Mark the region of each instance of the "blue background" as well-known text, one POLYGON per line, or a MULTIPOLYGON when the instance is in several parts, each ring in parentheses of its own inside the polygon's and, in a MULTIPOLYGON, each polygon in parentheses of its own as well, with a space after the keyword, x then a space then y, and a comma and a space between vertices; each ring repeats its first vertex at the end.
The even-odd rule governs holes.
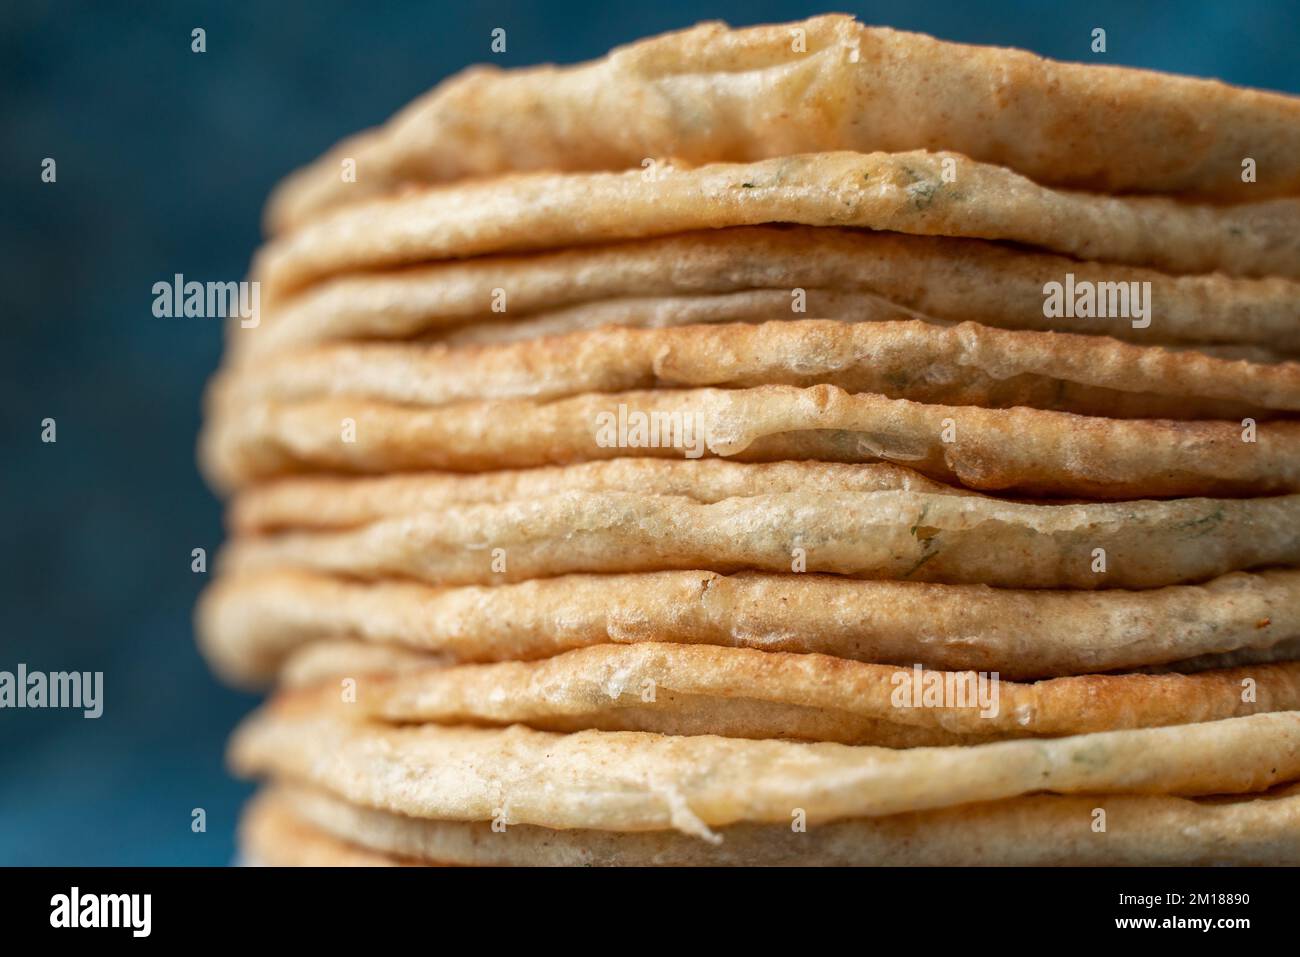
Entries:
POLYGON ((224 689, 210 677, 192 645, 191 608, 205 576, 190 573, 191 548, 214 550, 221 538, 219 506, 197 476, 193 458, 201 387, 220 356, 216 320, 153 318, 151 285, 178 272, 201 281, 241 278, 258 239, 261 204, 274 181, 345 135, 378 122, 453 70, 489 58, 489 31, 506 27, 509 49, 497 63, 571 62, 600 55, 612 45, 712 17, 744 24, 794 19, 836 8, 870 22, 929 32, 942 38, 1025 47, 1047 56, 1152 67, 1299 92, 1300 5, 1292 0, 1197 4, 1102 2, 1081 4, 948 2, 836 4, 659 1, 642 3, 344 3, 6 4, 0 18, 2 169, 0 408, 4 424, 0 478, 0 669, 105 671, 104 716, 91 722, 70 711, 0 711, 0 864, 222 864, 231 861, 236 811, 251 788, 228 777, 222 765, 224 738, 255 700, 224 689), (1109 32, 1105 57, 1089 53, 1090 30, 1099 25, 1109 32), (47 155, 58 162, 57 184, 40 183, 40 162, 47 155), (40 421, 57 419, 58 443, 40 443, 40 421), (207 53, 190 53, 190 29, 207 30, 207 53), (191 809, 207 811, 207 833, 191 833, 191 809))

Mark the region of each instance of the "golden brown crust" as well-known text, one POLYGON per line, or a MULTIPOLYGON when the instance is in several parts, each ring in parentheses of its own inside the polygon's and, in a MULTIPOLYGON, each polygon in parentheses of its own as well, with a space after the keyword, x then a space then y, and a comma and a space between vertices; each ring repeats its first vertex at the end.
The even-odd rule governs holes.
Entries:
POLYGON ((246 863, 256 866, 283 867, 364 867, 419 866, 424 862, 403 859, 394 855, 340 839, 303 819, 294 809, 297 802, 289 800, 287 792, 261 792, 249 802, 241 816, 239 831, 240 852, 246 863))
POLYGON ((1248 423, 1146 419, 1118 420, 1025 408, 995 409, 918 403, 821 385, 803 389, 791 386, 587 394, 562 399, 467 402, 425 410, 359 398, 318 398, 294 402, 250 401, 207 421, 200 452, 209 478, 223 489, 303 469, 368 473, 428 469, 467 471, 521 468, 632 456, 689 458, 707 454, 749 461, 804 459, 837 462, 896 461, 942 482, 985 491, 1112 499, 1171 496, 1276 494, 1300 489, 1300 423, 1286 420, 1248 423))
POLYGON ((391 644, 370 643, 357 640, 323 638, 310 641, 293 649, 281 663, 275 674, 276 684, 288 688, 307 688, 327 683, 333 684, 350 677, 387 677, 416 672, 448 663, 445 657, 391 644))
POLYGON ((529 660, 606 642, 670 641, 832 655, 855 660, 946 669, 999 671, 1005 678, 1028 679, 1167 663, 1209 655, 1281 648, 1300 639, 1300 570, 1233 573, 1203 585, 1174 586, 1142 592, 1106 589, 1090 592, 1020 591, 982 586, 856 580, 820 575, 717 574, 699 570, 622 575, 572 575, 490 587, 438 588, 404 582, 363 583, 310 572, 280 569, 218 578, 199 601, 197 629, 203 651, 220 673, 241 684, 267 683, 292 649, 323 638, 357 638, 378 646, 411 649, 457 661, 529 660))
POLYGON ((712 827, 743 822, 789 824, 796 809, 804 810, 809 825, 851 817, 877 816, 1014 797, 1034 792, 1205 795, 1255 792, 1300 778, 1300 712, 1277 712, 1196 724, 964 746, 899 750, 832 744, 593 731, 554 734, 513 726, 501 730, 428 725, 394 728, 363 721, 349 705, 322 706, 317 693, 282 695, 243 724, 231 744, 230 759, 238 774, 296 779, 329 790, 355 803, 422 817, 629 831, 676 829, 708 839, 712 827))
POLYGON ((351 804, 321 790, 277 786, 275 796, 295 815, 339 839, 397 855, 466 865, 511 866, 1104 866, 1279 865, 1300 863, 1300 788, 1289 786, 1261 795, 1222 800, 1201 800, 1149 795, 1034 796, 932 811, 828 823, 799 833, 787 825, 735 825, 719 830, 722 841, 716 845, 672 832, 613 833, 590 830, 556 830, 519 824, 496 832, 489 823, 419 819, 351 804))
POLYGON ((234 539, 219 557, 224 573, 250 573, 286 567, 311 569, 373 580, 394 577, 442 585, 502 583, 575 572, 612 573, 704 568, 714 571, 820 572, 865 578, 985 584, 1007 587, 1152 587, 1201 580, 1231 571, 1300 563, 1300 539, 1295 534, 1300 495, 1251 499, 1186 499, 1074 505, 1041 505, 912 491, 765 494, 704 504, 685 497, 617 492, 567 492, 536 500, 461 506, 381 520, 352 531, 287 533, 234 539))
POLYGON ((521 169, 635 168, 647 156, 674 155, 695 162, 750 160, 808 150, 950 148, 988 162, 1010 167, 1042 182, 1112 191, 1191 192, 1232 199, 1300 193, 1300 107, 1295 98, 1149 71, 1053 62, 1020 50, 947 43, 923 35, 860 25, 848 17, 833 14, 800 22, 736 29, 714 22, 618 48, 602 60, 564 68, 544 66, 506 72, 481 66, 458 75, 407 107, 383 128, 351 138, 283 184, 271 201, 267 222, 276 230, 291 228, 335 205, 397 189, 409 182, 433 182, 521 169), (341 183, 338 164, 345 156, 358 162, 357 182, 341 183), (1258 160, 1259 183, 1242 183, 1242 157, 1258 160), (793 29, 803 30, 806 52, 796 50, 793 29))
POLYGON ((645 176, 641 172, 568 174, 538 173, 426 190, 357 204, 335 211, 271 242, 258 253, 253 266, 266 300, 278 303, 308 285, 342 273, 493 253, 544 249, 713 228, 783 222, 815 226, 851 226, 913 234, 1013 241, 1087 260, 1153 267, 1173 273, 1223 272, 1235 276, 1278 276, 1300 280, 1300 199, 1276 199, 1230 206, 1193 205, 1164 198, 1130 198, 1049 190, 1000 167, 978 164, 956 153, 799 154, 750 164, 718 164, 645 176))
POLYGON ((999 670, 1005 677, 1027 678, 1115 669, 1286 646, 1300 637, 1300 572, 1234 573, 1203 586, 1176 586, 1139 593, 1110 589, 1093 592, 1014 591, 987 587, 858 581, 824 576, 720 575, 699 571, 597 576, 576 575, 486 588, 437 589, 406 583, 363 584, 299 572, 280 571, 247 578, 219 579, 200 603, 200 632, 205 648, 222 668, 248 672, 260 661, 268 678, 287 649, 324 637, 356 636, 389 647, 403 646, 461 661, 532 659, 607 641, 667 640, 832 655, 859 660, 955 669, 999 670))
POLYGON ((897 490, 958 495, 977 494, 938 483, 908 469, 887 463, 855 464, 792 461, 753 463, 716 459, 691 460, 622 458, 571 465, 479 473, 416 473, 355 477, 316 475, 287 477, 250 487, 230 502, 227 519, 230 530, 238 534, 295 529, 354 528, 377 520, 460 505, 534 500, 570 491, 617 492, 681 496, 706 504, 729 498, 778 493, 867 492, 897 490))
POLYGON ((518 723, 544 731, 646 731, 664 734, 717 734, 736 738, 805 740, 894 747, 948 745, 1194 723, 1273 711, 1300 710, 1300 662, 1183 674, 1086 675, 1025 684, 1002 679, 995 673, 950 672, 856 662, 817 654, 792 654, 727 647, 652 643, 597 645, 538 661, 440 667, 403 658, 392 662, 373 659, 374 645, 308 645, 286 663, 284 687, 327 686, 333 698, 340 678, 356 678, 356 705, 368 715, 385 722, 503 726, 518 723))
POLYGON ((657 329, 607 328, 525 342, 475 347, 414 344, 341 344, 322 346, 238 367, 215 380, 208 398, 213 410, 254 401, 292 401, 322 397, 355 397, 422 407, 469 401, 509 399, 551 400, 580 394, 707 387, 741 388, 768 385, 811 386, 824 383, 850 391, 926 403, 1004 408, 1020 406, 1115 418, 1236 419, 1300 410, 1300 362, 1264 364, 1218 359, 1197 352, 1135 346, 1104 337, 1002 330, 969 323, 948 328, 917 320, 853 324, 819 319, 748 324, 736 323, 657 329))
POLYGON ((934 321, 973 321, 1004 328, 1106 335, 1141 344, 1247 344, 1285 352, 1300 352, 1300 284, 1283 278, 1243 279, 1221 275, 1171 276, 1154 270, 1087 262, 983 241, 830 228, 754 226, 713 230, 513 256, 497 256, 422 265, 388 272, 351 274, 333 278, 263 312, 261 325, 247 330, 233 322, 228 340, 231 357, 267 355, 319 342, 344 339, 406 339, 424 334, 455 342, 529 338, 610 324, 646 326, 809 317, 864 321, 897 320, 919 315, 934 321), (1069 273, 1080 283, 1150 283, 1151 325, 1136 328, 1132 319, 1048 318, 1043 315, 1044 285, 1065 282, 1069 273), (505 313, 491 311, 502 290, 505 313), (794 290, 802 289, 806 300, 796 304, 794 290))

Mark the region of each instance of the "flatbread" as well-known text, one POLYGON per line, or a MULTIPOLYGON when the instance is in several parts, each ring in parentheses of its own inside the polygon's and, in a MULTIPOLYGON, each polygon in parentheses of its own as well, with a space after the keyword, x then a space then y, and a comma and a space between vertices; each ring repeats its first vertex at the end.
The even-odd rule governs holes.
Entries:
POLYGON ((288 795, 276 792, 261 792, 244 807, 239 826, 239 843, 241 855, 251 866, 272 867, 368 867, 421 866, 427 862, 413 860, 403 861, 390 854, 341 840, 307 821, 295 811, 296 801, 286 800, 288 795))
POLYGON ((647 326, 814 317, 863 322, 923 317, 933 321, 973 321, 1004 328, 1106 335, 1142 344, 1247 344, 1290 353, 1300 352, 1300 283, 1279 278, 1245 279, 1221 275, 1171 276, 1155 270, 1094 263, 983 241, 834 228, 754 226, 720 229, 527 254, 425 264, 392 271, 343 275, 327 280, 264 312, 258 327, 242 328, 234 320, 228 339, 228 357, 259 356, 332 340, 437 337, 451 343, 530 338, 611 324, 647 326), (1104 283, 1149 284, 1150 324, 1123 318, 1044 317, 1044 285, 1065 282, 1068 274, 1096 289, 1104 283))
POLYGON ((637 166, 644 157, 669 153, 696 162, 757 159, 807 150, 948 148, 1019 171, 1041 182, 1111 191, 1189 192, 1232 199, 1300 193, 1300 105, 1290 97, 1142 70, 1054 62, 1020 50, 946 43, 924 35, 859 25, 851 17, 830 14, 799 22, 733 30, 716 21, 620 47, 601 60, 568 67, 546 66, 507 71, 480 66, 460 74, 409 105, 381 129, 351 138, 279 187, 267 212, 270 229, 290 229, 336 205, 394 190, 410 182, 435 182, 521 169, 613 169, 637 166), (1242 159, 1257 159, 1259 183, 1242 183, 1242 159), (356 160, 357 182, 343 183, 339 164, 347 157, 356 160))
POLYGON ((356 397, 423 407, 478 400, 566 398, 583 393, 709 387, 742 388, 776 384, 803 387, 825 383, 856 393, 872 393, 924 403, 1005 408, 1020 406, 1115 418, 1234 419, 1300 411, 1300 362, 1264 364, 1226 361, 1197 353, 1131 345, 1104 337, 1002 330, 971 323, 946 328, 918 320, 853 324, 818 319, 747 324, 700 325, 666 329, 608 328, 527 342, 484 347, 402 344, 338 344, 275 357, 218 377, 210 391, 209 404, 215 407, 258 401, 293 401, 321 397, 356 397))
POLYGON ((714 228, 784 222, 813 226, 851 226, 905 233, 1013 241, 1086 260, 1151 267, 1169 272, 1300 278, 1300 198, 1283 198, 1228 206, 1188 204, 1165 198, 1130 198, 1050 190, 1001 167, 979 164, 959 154, 917 151, 904 153, 808 153, 746 164, 726 164, 617 173, 533 173, 424 190, 360 203, 332 212, 266 244, 254 260, 254 275, 262 284, 263 301, 278 302, 300 289, 333 275, 450 258, 561 247, 714 228))
POLYGON ((323 638, 354 638, 382 647, 410 648, 451 661, 529 660, 606 642, 671 641, 831 655, 863 661, 954 670, 998 671, 1006 679, 1029 679, 1170 663, 1199 656, 1280 648, 1300 640, 1300 569, 1228 574, 1202 585, 1173 586, 1145 591, 1026 591, 984 586, 858 580, 819 575, 718 574, 699 570, 620 575, 571 575, 490 587, 437 588, 406 582, 365 583, 304 571, 267 569, 248 575, 220 576, 201 596, 195 621, 202 650, 218 672, 239 684, 269 682, 292 649, 323 638))
POLYGON ((307 688, 325 683, 335 683, 347 678, 378 676, 390 677, 402 674, 417 673, 425 669, 446 664, 445 656, 430 654, 390 644, 376 644, 344 639, 311 640, 291 652, 275 675, 277 685, 287 688, 307 688))
MULTIPOLYGON (((485 321, 421 334, 415 342, 434 342, 451 346, 486 346, 527 341, 614 326, 661 330, 679 326, 742 322, 753 323, 785 319, 793 296, 789 290, 749 290, 712 296, 643 298, 621 297, 540 312, 506 321, 485 321)), ((950 324, 889 303, 868 293, 841 293, 817 290, 812 295, 818 317, 846 322, 865 322, 917 320, 939 325, 950 324)), ((1273 362, 1282 358, 1274 353, 1273 362)))
POLYGON ((958 495, 977 494, 935 482, 911 470, 887 463, 851 464, 798 461, 748 463, 717 459, 688 460, 622 458, 571 465, 481 473, 417 473, 356 477, 317 475, 287 477, 251 487, 230 502, 226 522, 233 533, 356 527, 381 519, 461 505, 533 500, 569 491, 618 492, 680 496, 705 504, 732 498, 774 493, 869 492, 895 490, 958 495))
MULTIPOLYGON (((741 322, 758 323, 784 317, 788 292, 777 290, 761 290, 713 296, 652 299, 614 299, 543 312, 510 321, 483 322, 424 335, 413 341, 434 342, 450 346, 486 346, 525 341, 613 326, 660 329, 688 325, 741 322)), ((939 326, 952 326, 953 322, 940 320, 892 305, 868 293, 844 293, 815 291, 818 317, 843 322, 884 322, 916 320, 939 326)), ((1160 345, 1172 351, 1193 350, 1199 354, 1227 360, 1271 364, 1295 359, 1293 354, 1251 345, 1157 343, 1154 336, 1140 343, 1146 345, 1160 345)), ((1137 338, 1119 335, 1121 341, 1137 338)))
POLYGON ((421 409, 364 399, 324 398, 293 402, 251 401, 208 419, 200 450, 207 476, 221 489, 305 469, 368 473, 433 469, 471 471, 520 468, 631 456, 686 458, 713 455, 755 462, 806 459, 844 462, 895 461, 942 482, 975 489, 1037 495, 1117 499, 1156 496, 1257 495, 1300 490, 1300 421, 1269 421, 1253 427, 1233 422, 1110 419, 1023 408, 989 410, 976 407, 923 404, 820 385, 585 394, 557 400, 492 400, 421 409))
POLYGON ((715 845, 673 832, 614 833, 590 830, 558 830, 522 825, 494 831, 489 823, 420 819, 351 804, 320 790, 279 785, 258 798, 246 815, 280 813, 300 827, 316 827, 313 844, 328 833, 343 847, 366 846, 401 858, 484 866, 1136 866, 1289 865, 1300 863, 1300 787, 1288 786, 1257 796, 1222 799, 1191 799, 1154 795, 1034 796, 940 810, 828 823, 798 833, 789 826, 736 824, 719 831, 724 840, 715 845))
POLYGON ((357 681, 357 705, 368 715, 385 722, 504 726, 517 723, 544 731, 646 731, 664 734, 716 734, 736 738, 806 740, 899 748, 962 744, 1202 722, 1272 711, 1300 710, 1300 663, 1272 664, 1194 674, 1133 674, 1060 678, 1029 684, 1003 680, 995 673, 951 672, 857 662, 815 654, 772 653, 750 649, 648 642, 630 645, 598 645, 531 662, 507 662, 450 667, 399 661, 395 669, 373 658, 374 645, 305 647, 287 663, 285 687, 337 686, 344 677, 357 681))
POLYGON ((593 731, 557 735, 516 726, 498 729, 426 725, 394 727, 358 720, 356 708, 302 692, 281 697, 241 725, 231 744, 230 761, 239 775, 289 778, 329 790, 352 802, 418 817, 621 831, 677 830, 715 841, 711 828, 742 822, 788 824, 800 808, 810 825, 851 817, 871 817, 1015 797, 1033 792, 1201 795, 1257 792, 1300 777, 1300 712, 1276 712, 1195 724, 955 747, 894 749, 833 744, 593 731))
MULTIPOLYGON (((418 672, 431 666, 448 667, 457 663, 447 654, 425 652, 394 644, 377 644, 345 638, 308 638, 304 644, 296 646, 276 668, 269 668, 253 686, 265 687, 273 680, 284 687, 299 688, 359 675, 401 675, 418 672)), ((1204 654, 1159 664, 1109 670, 1106 676, 1147 674, 1154 675, 1192 675, 1265 665, 1300 662, 1300 638, 1291 638, 1267 647, 1245 647, 1234 651, 1204 654)), ((1256 627, 1267 627, 1267 619, 1255 622, 1256 627)), ((1013 663, 1012 668, 1024 668, 1022 663, 1013 663)), ((925 647, 918 642, 918 648, 924 653, 925 647)), ((1064 676, 1034 676, 1044 678, 1064 676)), ((1014 680, 1004 676, 1000 680, 1014 680)))
POLYGON ((1076 505, 1039 505, 910 491, 765 494, 704 504, 685 497, 618 492, 567 492, 534 500, 461 506, 381 520, 355 530, 289 533, 232 539, 218 558, 223 572, 250 573, 296 567, 371 579, 398 577, 442 585, 501 583, 574 572, 608 573, 706 568, 715 571, 820 572, 864 577, 1019 587, 1150 587, 1203 580, 1226 572, 1280 564, 1300 564, 1300 495, 1253 499, 1188 499, 1076 505))

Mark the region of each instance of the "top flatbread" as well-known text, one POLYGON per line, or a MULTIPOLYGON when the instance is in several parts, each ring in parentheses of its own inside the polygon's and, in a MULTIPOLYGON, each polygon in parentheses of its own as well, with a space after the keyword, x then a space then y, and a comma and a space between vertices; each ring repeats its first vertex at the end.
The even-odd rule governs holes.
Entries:
POLYGON ((492 253, 544 249, 713 228, 783 222, 815 226, 851 226, 905 233, 1014 241, 1088 260, 1153 267, 1171 272, 1300 278, 1300 199, 1276 199, 1228 206, 1194 205, 1160 197, 1125 198, 1048 189, 1001 167, 979 164, 959 154, 916 151, 907 153, 808 153, 746 164, 717 164, 695 168, 660 166, 620 173, 520 174, 488 181, 437 187, 348 206, 271 242, 255 257, 254 272, 263 285, 263 299, 276 301, 313 282, 341 273, 492 253))
POLYGON ((809 150, 956 149, 984 162, 1008 166, 1041 182, 1110 191, 1194 192, 1223 200, 1300 192, 1300 102, 1294 98, 1142 70, 1052 62, 1019 50, 946 43, 918 34, 862 26, 846 15, 830 15, 795 23, 731 30, 723 23, 706 23, 616 49, 602 60, 565 68, 546 66, 507 71, 481 66, 462 73, 411 104, 381 129, 351 138, 285 183, 272 199, 267 222, 275 232, 295 226, 330 207, 394 190, 407 182, 434 182, 527 169, 587 170, 635 167, 647 156, 674 155, 692 162, 747 161, 809 150), (357 182, 343 183, 339 171, 344 157, 357 160, 357 182), (1257 160, 1259 182, 1242 183, 1242 159, 1257 160))

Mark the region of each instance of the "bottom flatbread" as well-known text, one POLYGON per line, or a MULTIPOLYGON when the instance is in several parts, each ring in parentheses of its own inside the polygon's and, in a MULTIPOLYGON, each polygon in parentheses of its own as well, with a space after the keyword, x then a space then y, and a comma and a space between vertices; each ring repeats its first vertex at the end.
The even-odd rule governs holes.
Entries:
POLYGON ((390 853, 369 849, 341 839, 309 823, 296 813, 292 802, 279 792, 265 792, 257 795, 245 808, 240 821, 238 840, 241 859, 246 866, 279 867, 385 867, 428 863, 424 861, 405 861, 390 853))
POLYGON ((870 866, 1123 866, 1292 865, 1300 863, 1300 785, 1233 799, 1190 799, 1160 796, 1035 796, 935 811, 844 821, 798 831, 786 825, 737 825, 724 829, 717 845, 670 832, 621 834, 588 830, 561 831, 523 825, 494 830, 490 823, 423 820, 350 804, 320 791, 280 786, 259 797, 247 812, 242 832, 245 849, 277 863, 398 864, 418 861, 487 866, 870 866))

